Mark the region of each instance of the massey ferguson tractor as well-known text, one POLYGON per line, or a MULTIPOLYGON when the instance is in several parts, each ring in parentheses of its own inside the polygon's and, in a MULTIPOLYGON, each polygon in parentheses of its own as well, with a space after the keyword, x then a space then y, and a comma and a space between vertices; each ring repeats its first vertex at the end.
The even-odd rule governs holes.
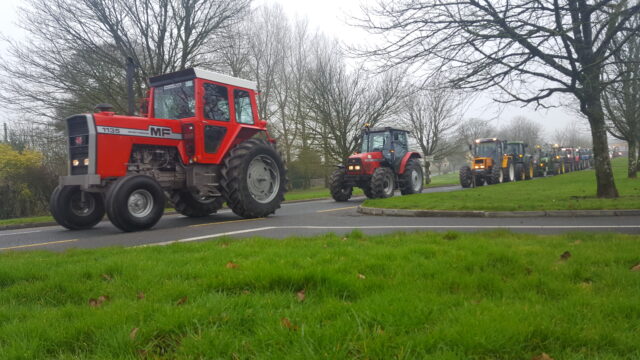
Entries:
POLYGON ((400 189, 402 195, 421 193, 423 188, 423 170, 420 162, 421 154, 409 151, 408 146, 407 131, 389 127, 381 128, 370 128, 366 125, 361 133, 358 144, 361 144, 361 152, 350 156, 346 161, 346 165, 340 165, 332 174, 330 180, 330 191, 334 200, 341 202, 349 200, 352 195, 353 187, 360 187, 368 198, 384 198, 393 197, 395 189, 400 189))
POLYGON ((88 229, 100 222, 106 212, 111 222, 122 231, 136 231, 150 228, 156 224, 163 214, 167 198, 179 213, 191 217, 202 217, 216 212, 226 202, 233 212, 245 218, 263 217, 275 212, 283 201, 286 182, 285 166, 266 130, 266 122, 258 119, 256 103, 256 83, 200 69, 188 69, 151 78, 147 112, 144 117, 115 115, 107 104, 99 105, 96 113, 75 115, 66 119, 69 151, 69 175, 60 178, 60 183, 51 196, 50 209, 56 222, 69 229, 88 229))
POLYGON ((515 179, 519 181, 532 179, 534 176, 534 165, 533 156, 527 152, 528 145, 521 141, 508 141, 507 144, 507 152, 512 158, 515 165, 515 179))
POLYGON ((515 170, 513 158, 507 151, 507 142, 494 138, 476 139, 473 144, 469 145, 473 158, 471 166, 464 166, 460 169, 459 176, 460 182, 462 187, 467 188, 474 186, 480 186, 485 183, 489 185, 515 180, 515 170))

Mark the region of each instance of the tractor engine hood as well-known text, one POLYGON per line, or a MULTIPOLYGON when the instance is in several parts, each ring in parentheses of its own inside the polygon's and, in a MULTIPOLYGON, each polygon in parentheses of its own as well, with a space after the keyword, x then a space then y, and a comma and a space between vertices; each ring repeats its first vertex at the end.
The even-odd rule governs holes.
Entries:
POLYGON ((375 162, 384 160, 384 158, 382 152, 370 152, 368 153, 359 153, 352 155, 347 159, 350 160, 354 160, 359 159, 362 163, 369 162, 375 162))

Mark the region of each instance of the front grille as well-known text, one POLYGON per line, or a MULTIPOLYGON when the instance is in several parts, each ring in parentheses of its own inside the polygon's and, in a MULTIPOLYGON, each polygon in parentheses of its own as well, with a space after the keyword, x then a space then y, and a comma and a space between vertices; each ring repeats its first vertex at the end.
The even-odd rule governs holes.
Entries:
POLYGON ((359 158, 351 158, 347 160, 347 165, 361 165, 362 163, 361 159, 359 158))
POLYGON ((67 127, 69 139, 69 165, 71 170, 70 175, 81 175, 88 174, 88 167, 85 163, 85 159, 89 159, 89 130, 86 116, 79 115, 81 116, 74 116, 67 119, 67 127), (77 160, 78 165, 74 166, 74 160, 77 160))

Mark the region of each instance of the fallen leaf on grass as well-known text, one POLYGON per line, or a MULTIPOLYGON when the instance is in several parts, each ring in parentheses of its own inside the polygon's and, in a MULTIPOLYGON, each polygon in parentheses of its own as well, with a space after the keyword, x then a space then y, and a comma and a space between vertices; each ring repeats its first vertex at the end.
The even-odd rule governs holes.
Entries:
POLYGON ((361 274, 359 274, 356 276, 360 279, 365 279, 366 278, 365 275, 361 274))
POLYGON ((227 243, 223 243, 219 246, 222 248, 226 248, 230 245, 227 243))
POLYGON ((640 271, 640 263, 637 264, 629 269, 632 271, 640 271))
POLYGON ((565 252, 561 254, 560 259, 565 261, 569 259, 572 256, 570 252, 569 251, 565 251, 565 252))
POLYGON ((133 340, 135 339, 139 330, 139 327, 138 329, 137 327, 132 329, 129 335, 130 339, 133 340))
POLYGON ((286 328, 290 330, 294 331, 298 330, 298 326, 291 323, 291 322, 288 318, 284 317, 285 318, 281 318, 281 325, 286 328))
POLYGON ((579 239, 577 240, 576 240, 572 243, 575 245, 581 244, 583 242, 579 239))
POLYGON ((185 296, 183 297, 176 302, 176 306, 179 306, 185 304, 187 302, 188 298, 189 297, 185 296))
POLYGON ((248 290, 243 290, 242 293, 243 294, 247 295, 252 293, 248 290))
POLYGON ((111 276, 107 274, 101 274, 101 277, 106 281, 110 281, 112 280, 112 276, 111 276))
POLYGON ((92 307, 99 307, 105 302, 109 300, 109 297, 104 295, 102 295, 97 298, 98 299, 90 298, 89 301, 89 305, 92 307))
POLYGON ((142 292, 138 292, 137 297, 140 301, 141 300, 145 298, 145 294, 142 292))
POLYGON ((226 268, 231 269, 235 269, 239 266, 231 261, 230 261, 226 264, 226 268))
POLYGON ((299 302, 303 302, 305 299, 305 290, 303 289, 296 293, 297 298, 299 302))
POLYGON ((538 356, 534 356, 531 360, 555 360, 548 355, 549 354, 543 353, 542 353, 542 354, 538 356))

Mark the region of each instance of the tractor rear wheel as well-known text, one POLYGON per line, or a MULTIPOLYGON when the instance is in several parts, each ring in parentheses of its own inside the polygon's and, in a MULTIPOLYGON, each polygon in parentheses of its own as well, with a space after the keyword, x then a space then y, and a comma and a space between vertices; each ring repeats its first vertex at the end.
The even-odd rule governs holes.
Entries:
POLYGON ((533 163, 529 163, 525 176, 525 179, 528 180, 532 179, 534 176, 534 167, 533 163))
POLYGON ((154 226, 162 216, 164 211, 166 200, 164 192, 160 185, 151 177, 144 175, 133 175, 120 178, 111 186, 107 193, 106 200, 106 212, 113 225, 126 232, 138 231, 148 229, 154 226))
POLYGON ((518 163, 515 168, 516 180, 521 181, 526 179, 526 176, 524 166, 523 164, 518 163))
POLYGON ((353 187, 345 183, 344 177, 345 179, 346 172, 344 168, 340 168, 335 170, 330 177, 330 181, 329 188, 332 196, 335 201, 342 202, 348 201, 352 195, 353 187))
POLYGON ((504 173, 500 167, 496 164, 497 165, 492 168, 490 178, 487 179, 489 184, 499 184, 504 182, 504 173))
POLYGON ((410 159, 407 163, 405 168, 405 172, 400 176, 400 190, 402 195, 416 194, 422 192, 424 184, 423 172, 420 163, 415 159, 410 159))
POLYGON ((503 182, 512 182, 516 180, 516 173, 514 165, 511 161, 509 163, 506 169, 504 169, 505 173, 504 175, 503 182))
POLYGON ((373 199, 374 197, 371 187, 371 186, 370 182, 365 185, 361 186, 360 186, 364 193, 367 198, 373 199))
POLYGON ((202 217, 207 216, 216 212, 223 206, 224 201, 224 197, 203 197, 193 193, 193 192, 186 190, 182 190, 174 193, 171 199, 172 202, 176 211, 181 214, 190 217, 202 217))
POLYGON ((459 175, 460 183, 463 188, 468 188, 472 186, 473 180, 473 175, 469 166, 464 166, 460 168, 459 175))
POLYGON ((103 219, 105 212, 103 196, 99 193, 83 192, 79 186, 58 186, 51 195, 50 202, 50 211, 56 222, 67 229, 74 230, 88 229, 93 227, 103 219))
POLYGON ((388 198, 394 196, 395 184, 395 174, 390 168, 386 167, 378 167, 374 172, 371 179, 371 189, 373 198, 388 198))
POLYGON ((284 164, 278 152, 269 143, 264 140, 253 138, 239 144, 230 151, 224 161, 224 166, 221 172, 222 177, 221 184, 228 205, 235 214, 245 218, 253 218, 264 217, 275 212, 279 208, 284 198, 286 183, 286 174, 284 164))

